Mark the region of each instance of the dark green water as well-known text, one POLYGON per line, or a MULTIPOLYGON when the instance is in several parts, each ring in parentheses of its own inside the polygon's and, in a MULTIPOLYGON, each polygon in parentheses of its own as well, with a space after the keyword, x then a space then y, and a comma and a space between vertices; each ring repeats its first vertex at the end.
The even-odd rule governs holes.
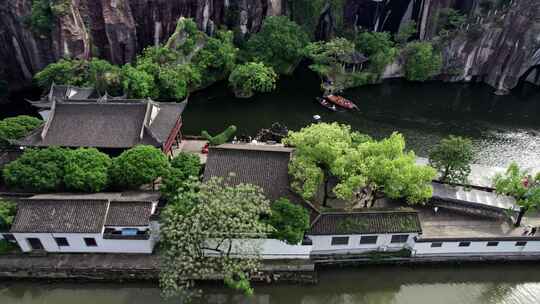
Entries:
MULTIPOLYGON (((503 265, 478 266, 465 265, 452 267, 362 267, 351 270, 328 270, 321 272, 319 284, 310 286, 284 285, 261 285, 255 287, 256 295, 250 299, 225 289, 216 287, 205 287, 203 297, 196 302, 200 304, 234 304, 238 303, 253 304, 428 304, 535 304, 540 302, 540 266, 532 265, 515 266, 503 265)), ((0 283, 0 303, 21 304, 135 304, 180 303, 178 299, 163 302, 160 298, 158 289, 151 285, 128 284, 55 284, 15 283, 0 283)))
POLYGON ((506 166, 513 160, 524 166, 540 168, 540 89, 530 86, 525 86, 507 96, 495 96, 491 87, 479 84, 455 84, 438 82, 424 83, 410 83, 402 81, 388 81, 381 85, 368 86, 347 91, 343 95, 356 102, 362 111, 337 113, 330 112, 314 102, 314 97, 320 95, 318 78, 311 73, 304 71, 284 79, 279 83, 278 90, 270 94, 259 95, 249 100, 240 100, 233 97, 225 85, 217 85, 192 96, 184 117, 184 133, 194 135, 205 129, 211 132, 219 132, 231 124, 237 125, 240 134, 255 135, 259 129, 269 127, 273 122, 280 121, 292 129, 298 129, 312 122, 313 115, 317 114, 322 116, 322 120, 329 122, 336 121, 352 125, 356 129, 376 137, 384 137, 397 130, 406 136, 409 148, 414 150, 421 156, 426 156, 430 147, 448 134, 455 134, 467 136, 473 139, 476 151, 476 162, 493 166, 506 166))

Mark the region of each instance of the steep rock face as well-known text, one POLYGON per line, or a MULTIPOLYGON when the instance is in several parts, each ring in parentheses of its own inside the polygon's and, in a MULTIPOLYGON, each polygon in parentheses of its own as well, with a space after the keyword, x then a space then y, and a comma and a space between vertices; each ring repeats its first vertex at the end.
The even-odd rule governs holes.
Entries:
POLYGON ((540 66, 540 2, 536 0, 521 0, 512 2, 510 8, 503 11, 490 11, 483 17, 478 17, 476 23, 468 25, 455 37, 449 41, 444 49, 444 62, 446 72, 451 75, 448 80, 457 81, 470 81, 476 79, 487 83, 496 88, 499 93, 504 93, 516 86, 522 78, 538 83, 537 71, 540 66))
POLYGON ((50 34, 34 34, 25 21, 31 15, 31 0, 10 0, 0 2, 0 78, 8 80, 11 87, 19 87, 29 83, 33 75, 49 63, 64 57, 77 58, 88 58, 95 56, 107 59, 114 63, 119 64, 131 61, 144 47, 162 42, 174 31, 178 18, 182 16, 194 18, 200 28, 211 34, 218 26, 225 24, 237 27, 243 35, 258 30, 267 15, 281 15, 285 9, 284 0, 72 0, 68 10, 54 16, 50 34))

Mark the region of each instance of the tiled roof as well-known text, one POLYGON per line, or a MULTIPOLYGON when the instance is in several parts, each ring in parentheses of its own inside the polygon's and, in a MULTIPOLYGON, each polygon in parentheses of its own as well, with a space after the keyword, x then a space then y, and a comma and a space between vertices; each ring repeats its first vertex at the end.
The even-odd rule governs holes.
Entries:
POLYGON ((311 219, 314 220, 318 213, 313 206, 312 206, 290 190, 288 167, 292 149, 277 146, 229 144, 216 147, 210 149, 207 160, 204 175, 205 181, 213 177, 221 177, 226 178, 229 183, 233 185, 243 184, 252 184, 262 188, 267 198, 272 202, 283 197, 287 198, 292 202, 300 204, 306 208, 310 213, 311 219))
POLYGON ((110 204, 105 223, 106 226, 146 226, 150 224, 150 219, 152 207, 152 202, 111 202, 110 204))
POLYGON ((18 204, 17 213, 10 232, 29 233, 100 233, 102 230, 107 209, 108 200, 47 200, 29 199, 27 200, 21 200, 18 204))
POLYGON ((320 215, 312 225, 311 229, 305 234, 310 235, 337 235, 360 234, 399 233, 406 233, 421 232, 421 227, 417 212, 393 211, 383 212, 374 212, 329 213, 324 213, 320 215))
POLYGON ((145 144, 159 146, 163 144, 174 127, 185 107, 185 103, 173 103, 167 104, 151 103, 157 109, 156 116, 149 119, 151 113, 147 113, 147 105, 149 101, 140 101, 124 102, 120 101, 97 103, 90 100, 86 102, 71 102, 65 101, 57 102, 49 117, 49 125, 44 138, 41 137, 43 129, 47 128, 47 124, 33 132, 19 143, 24 146, 53 146, 76 147, 121 148, 129 148, 139 144, 145 144), (144 133, 141 139, 141 129, 144 133))

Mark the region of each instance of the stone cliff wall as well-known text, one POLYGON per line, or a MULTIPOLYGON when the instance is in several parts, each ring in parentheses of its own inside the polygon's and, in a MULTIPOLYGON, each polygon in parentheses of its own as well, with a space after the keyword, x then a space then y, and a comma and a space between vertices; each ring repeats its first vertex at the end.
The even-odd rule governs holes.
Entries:
MULTIPOLYGON (((223 24, 234 28, 240 34, 247 34, 258 30, 266 16, 288 14, 291 0, 64 0, 72 3, 68 9, 54 16, 51 26, 51 32, 45 35, 32 32, 25 21, 31 13, 31 0, 0 1, 0 78, 8 80, 11 87, 15 88, 29 84, 34 74, 48 64, 63 57, 84 58, 95 56, 107 59, 114 63, 119 64, 131 61, 144 47, 162 42, 174 31, 177 19, 181 16, 193 17, 201 29, 210 33, 223 24)), ((513 0, 506 10, 492 10, 485 16, 476 20, 458 34, 447 38, 443 43, 444 64, 443 79, 450 81, 483 81, 503 92, 514 87, 523 79, 540 84, 540 0, 513 0)), ((438 13, 443 9, 453 7, 467 14, 479 11, 480 0, 385 0, 378 2, 370 0, 344 0, 343 25, 346 33, 361 28, 395 32, 409 20, 417 21, 419 37, 423 39, 432 39, 435 34, 438 13)), ((335 33, 330 23, 335 19, 326 8, 322 13, 317 38, 327 38, 335 33)), ((393 74, 400 75, 396 69, 393 74)))
POLYGON ((49 63, 64 57, 80 58, 101 57, 118 64, 133 60, 138 52, 147 46, 162 42, 174 31, 178 17, 183 16, 194 18, 201 29, 211 33, 217 26, 225 24, 236 27, 244 34, 258 30, 267 15, 281 15, 284 8, 281 0, 72 0, 68 10, 54 16, 50 34, 35 34, 26 23, 31 13, 31 0, 0 1, 0 78, 6 78, 12 87, 19 87, 30 82, 33 75, 49 63))

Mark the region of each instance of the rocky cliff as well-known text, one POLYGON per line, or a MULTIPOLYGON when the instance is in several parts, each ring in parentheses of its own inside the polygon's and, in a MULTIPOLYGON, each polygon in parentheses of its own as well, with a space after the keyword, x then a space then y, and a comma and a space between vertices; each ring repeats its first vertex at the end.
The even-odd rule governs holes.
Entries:
MULTIPOLYGON (((33 0, 5 0, 0 2, 0 77, 9 81, 10 86, 15 87, 30 83, 33 74, 49 63, 63 57, 87 58, 94 56, 105 58, 114 63, 123 63, 134 59, 137 53, 146 46, 162 42, 174 31, 177 19, 181 16, 193 17, 201 29, 209 33, 219 26, 226 25, 234 28, 239 35, 257 31, 267 15, 289 14, 292 1, 324 1, 320 0, 56 0, 52 1, 67 3, 61 11, 56 10, 52 16, 48 33, 35 33, 28 24, 33 0)), ((453 7, 470 16, 475 16, 467 27, 444 41, 444 79, 451 81, 484 81, 502 91, 512 88, 523 78, 539 84, 540 48, 540 0, 513 0, 503 9, 493 9, 480 12, 487 2, 499 2, 505 0, 323 0, 329 2, 320 13, 317 35, 321 38, 329 37, 336 32, 331 23, 336 19, 343 20, 343 30, 350 32, 361 27, 373 30, 395 32, 409 20, 417 21, 419 38, 430 39, 435 35, 438 14, 442 9, 453 7), (331 16, 328 5, 342 4, 343 16, 331 16)))

